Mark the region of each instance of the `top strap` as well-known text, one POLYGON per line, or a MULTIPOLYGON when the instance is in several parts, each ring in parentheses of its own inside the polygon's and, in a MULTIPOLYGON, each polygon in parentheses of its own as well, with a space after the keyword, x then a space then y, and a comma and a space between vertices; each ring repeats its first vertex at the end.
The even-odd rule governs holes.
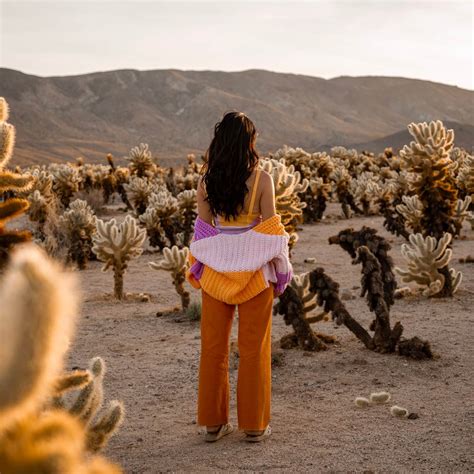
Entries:
POLYGON ((261 169, 262 168, 258 168, 256 171, 256 175, 255 180, 253 186, 251 198, 249 206, 249 210, 247 215, 247 219, 249 219, 252 213, 256 195, 256 192, 258 185, 261 169))

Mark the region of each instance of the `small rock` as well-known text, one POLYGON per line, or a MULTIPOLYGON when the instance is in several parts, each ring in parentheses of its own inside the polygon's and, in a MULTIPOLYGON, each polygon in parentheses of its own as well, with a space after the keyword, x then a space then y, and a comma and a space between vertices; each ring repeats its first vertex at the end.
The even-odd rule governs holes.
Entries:
POLYGON ((312 257, 307 257, 309 258, 305 258, 304 261, 306 263, 316 263, 316 258, 312 257))
POLYGON ((341 300, 352 300, 356 298, 353 294, 351 290, 347 288, 341 290, 341 300))

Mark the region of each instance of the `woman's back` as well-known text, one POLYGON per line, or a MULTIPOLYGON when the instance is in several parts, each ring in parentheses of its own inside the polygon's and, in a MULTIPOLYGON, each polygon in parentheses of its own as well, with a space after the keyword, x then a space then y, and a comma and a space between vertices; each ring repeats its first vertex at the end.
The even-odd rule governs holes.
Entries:
POLYGON ((249 187, 250 189, 244 200, 244 209, 236 218, 226 219, 221 214, 213 217, 215 227, 225 233, 237 233, 244 232, 258 224, 262 219, 259 203, 259 199, 257 199, 260 176, 262 171, 261 168, 257 168, 253 174, 253 183, 249 187))

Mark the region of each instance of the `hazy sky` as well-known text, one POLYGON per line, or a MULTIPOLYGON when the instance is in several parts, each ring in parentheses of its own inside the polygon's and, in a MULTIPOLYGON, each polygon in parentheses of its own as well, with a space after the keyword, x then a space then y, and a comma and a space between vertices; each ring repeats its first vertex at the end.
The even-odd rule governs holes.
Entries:
POLYGON ((373 75, 398 76, 426 79, 473 89, 473 17, 474 1, 381 0, 274 1, 147 1, 131 0, 120 2, 110 0, 16 1, 0 0, 0 65, 40 76, 79 74, 89 72, 128 68, 144 70, 173 68, 189 70, 215 70, 234 71, 255 68, 323 77, 373 75))

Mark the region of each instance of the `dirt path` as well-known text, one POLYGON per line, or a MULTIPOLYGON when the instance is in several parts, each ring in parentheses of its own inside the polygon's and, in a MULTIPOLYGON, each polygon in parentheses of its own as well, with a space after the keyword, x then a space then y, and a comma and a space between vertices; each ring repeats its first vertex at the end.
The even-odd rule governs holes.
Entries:
MULTIPOLYGON (((474 403, 473 399, 474 337, 474 264, 458 264, 458 258, 474 253, 474 233, 465 226, 463 234, 468 238, 455 241, 452 266, 464 272, 462 286, 453 299, 430 300, 420 297, 397 300, 391 312, 393 323, 399 320, 404 324, 406 338, 416 335, 429 341, 440 358, 426 362, 411 361, 394 355, 382 355, 366 350, 347 329, 326 321, 317 325, 319 331, 337 336, 338 344, 323 353, 306 354, 299 350, 285 351, 282 366, 273 368, 272 399, 272 438, 265 443, 253 445, 241 442, 242 434, 235 432, 215 444, 206 444, 195 421, 199 351, 199 323, 179 322, 172 316, 155 317, 157 311, 180 303, 168 273, 150 270, 146 264, 154 255, 144 255, 132 262, 125 278, 125 291, 153 293, 153 301, 146 303, 117 303, 102 296, 112 291, 112 273, 100 273, 100 263, 94 262, 81 274, 84 300, 81 319, 68 366, 86 366, 89 358, 100 354, 109 366, 105 383, 106 397, 123 399, 127 410, 126 420, 119 433, 111 440, 105 454, 121 464, 127 473, 249 471, 294 472, 466 472, 474 470, 473 442, 474 403), (393 402, 419 414, 416 420, 396 419, 390 416, 388 405, 357 409, 353 398, 386 389, 392 394, 393 402)), ((360 266, 351 265, 351 259, 341 248, 327 243, 328 237, 349 226, 358 229, 364 224, 375 227, 392 242, 392 255, 397 265, 405 266, 399 249, 404 239, 395 237, 383 230, 381 217, 344 220, 329 219, 319 225, 305 226, 293 254, 295 274, 321 265, 344 289, 360 285, 360 266), (317 264, 304 264, 305 257, 316 257, 317 264)), ((354 289, 355 299, 345 303, 351 314, 367 327, 372 318, 364 301, 354 289)), ((273 336, 274 342, 289 331, 280 315, 273 318, 273 336)), ((231 368, 231 421, 236 423, 235 387, 237 371, 231 368)), ((340 215, 339 206, 331 205, 329 215, 340 215)), ((189 286, 193 299, 198 299, 200 294, 189 286)), ((237 317, 231 338, 236 341, 237 317)))

